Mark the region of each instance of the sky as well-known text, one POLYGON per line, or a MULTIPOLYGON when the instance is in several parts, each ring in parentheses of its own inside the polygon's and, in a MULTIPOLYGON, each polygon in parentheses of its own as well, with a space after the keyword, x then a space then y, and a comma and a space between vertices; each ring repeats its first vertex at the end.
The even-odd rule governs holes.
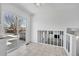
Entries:
MULTIPOLYGON (((6 12, 4 15, 4 25, 5 27, 9 27, 12 22, 13 24, 13 22, 15 19, 15 15, 10 12, 6 12)), ((21 25, 21 27, 26 27, 27 18, 23 16, 20 16, 20 18, 17 18, 21 21, 19 22, 21 25)))

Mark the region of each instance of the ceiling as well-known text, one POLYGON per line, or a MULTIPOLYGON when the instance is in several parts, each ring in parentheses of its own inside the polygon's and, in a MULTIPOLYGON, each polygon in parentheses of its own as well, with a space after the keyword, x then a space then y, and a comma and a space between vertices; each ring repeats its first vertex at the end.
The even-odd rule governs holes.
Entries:
POLYGON ((48 7, 52 8, 55 7, 61 7, 59 6, 63 7, 67 7, 65 6, 69 7, 70 6, 75 7, 79 7, 79 3, 40 3, 41 5, 39 7, 34 4, 36 3, 20 3, 19 5, 25 9, 26 10, 30 11, 32 13, 36 13, 41 9, 39 8, 48 7))

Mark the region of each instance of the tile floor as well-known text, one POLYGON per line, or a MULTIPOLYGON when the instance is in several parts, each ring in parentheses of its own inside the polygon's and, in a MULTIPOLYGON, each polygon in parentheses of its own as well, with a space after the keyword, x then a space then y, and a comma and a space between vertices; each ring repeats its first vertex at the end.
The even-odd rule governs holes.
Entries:
POLYGON ((14 51, 10 53, 9 52, 7 56, 66 56, 64 49, 60 47, 56 47, 51 45, 45 44, 31 43, 28 45, 24 45, 14 51))

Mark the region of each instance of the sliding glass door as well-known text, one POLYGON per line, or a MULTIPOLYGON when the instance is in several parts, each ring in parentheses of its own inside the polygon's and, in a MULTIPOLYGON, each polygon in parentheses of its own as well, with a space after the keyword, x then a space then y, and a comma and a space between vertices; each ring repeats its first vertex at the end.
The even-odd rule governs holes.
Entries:
POLYGON ((18 21, 17 16, 15 16, 11 13, 5 13, 3 23, 6 37, 7 41, 6 45, 7 43, 7 51, 10 52, 14 50, 15 48, 16 50, 18 38, 17 27, 17 19, 18 21))
POLYGON ((26 17, 18 16, 15 15, 9 12, 10 13, 5 13, 4 16, 3 24, 4 26, 5 34, 7 38, 6 37, 7 41, 7 51, 10 52, 14 50, 18 47, 24 44, 26 40, 26 23, 27 25, 26 21, 26 17))

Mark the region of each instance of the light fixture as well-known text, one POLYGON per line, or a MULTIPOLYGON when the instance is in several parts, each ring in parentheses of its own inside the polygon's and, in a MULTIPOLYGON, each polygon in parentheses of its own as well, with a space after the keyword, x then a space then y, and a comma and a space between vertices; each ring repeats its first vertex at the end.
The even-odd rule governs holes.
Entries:
POLYGON ((41 5, 41 3, 35 3, 35 6, 40 7, 41 5))
POLYGON ((76 36, 77 41, 79 38, 79 36, 76 36))

